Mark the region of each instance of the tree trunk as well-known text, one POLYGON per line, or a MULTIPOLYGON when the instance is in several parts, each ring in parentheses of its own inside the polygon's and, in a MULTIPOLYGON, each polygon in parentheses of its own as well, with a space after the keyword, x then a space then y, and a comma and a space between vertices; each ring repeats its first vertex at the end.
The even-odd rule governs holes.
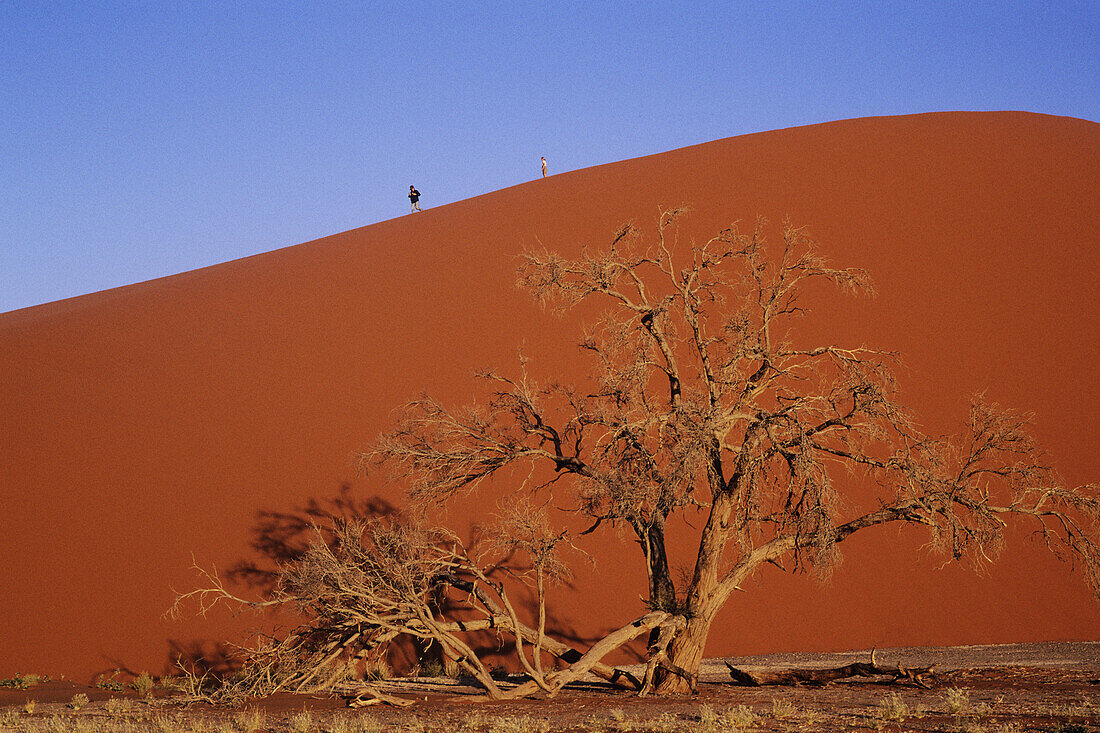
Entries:
POLYGON ((662 519, 657 519, 647 527, 647 536, 645 540, 649 550, 649 558, 650 604, 651 610, 660 610, 672 613, 676 612, 675 586, 671 578, 665 546, 664 523, 662 519))
POLYGON ((694 575, 688 591, 684 613, 687 618, 687 626, 669 646, 667 660, 657 678, 656 693, 665 695, 690 693, 694 690, 712 620, 724 601, 720 596, 719 571, 722 557, 729 535, 729 521, 734 501, 728 492, 719 492, 714 496, 707 522, 702 534, 694 575))
POLYGON ((673 641, 669 647, 667 659, 657 673, 656 693, 662 695, 690 694, 695 691, 698 675, 711 622, 711 616, 689 618, 685 628, 673 641))

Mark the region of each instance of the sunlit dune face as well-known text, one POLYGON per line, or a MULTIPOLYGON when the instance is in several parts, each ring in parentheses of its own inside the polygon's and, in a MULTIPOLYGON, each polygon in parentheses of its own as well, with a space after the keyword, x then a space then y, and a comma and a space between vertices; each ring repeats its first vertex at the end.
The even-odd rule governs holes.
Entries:
MULTIPOLYGON (((426 392, 450 404, 466 404, 479 395, 470 373, 485 366, 518 375, 520 348, 533 378, 583 382, 588 367, 577 345, 587 313, 557 319, 514 286, 518 252, 545 247, 577 256, 582 245, 601 248, 625 220, 651 231, 660 206, 690 205, 680 237, 703 239, 737 219, 750 228, 758 215, 806 225, 831 262, 869 270, 879 296, 866 300, 810 291, 805 304, 814 313, 793 328, 792 339, 899 350, 904 358, 903 393, 927 433, 947 432, 964 419, 970 393, 1036 413, 1036 435, 1068 483, 1096 480, 1098 382, 1093 374, 1100 320, 1096 283, 1100 218, 1100 127, 1085 121, 1019 113, 949 113, 848 121, 746 136, 568 173, 274 252, 186 274, 0 316, 0 482, 4 497, 0 552, 5 559, 0 607, 0 677, 25 672, 87 676, 118 667, 162 673, 171 651, 230 636, 256 619, 163 619, 175 592, 196 585, 191 563, 227 570, 245 560, 266 561, 253 545, 261 512, 289 513, 339 497, 401 505, 401 488, 357 471, 351 458, 395 422, 397 406, 426 392)), ((747 583, 714 624, 708 654, 1094 638, 1100 617, 1079 577, 1018 535, 989 576, 976 577, 923 552, 920 532, 887 530, 853 539, 829 584, 770 568, 747 583)), ((581 540, 596 569, 578 568, 574 587, 553 589, 549 606, 557 624, 590 635, 641 613, 645 580, 639 552, 628 536, 602 529, 581 540)), ((461 534, 493 512, 496 488, 452 503, 448 521, 461 534)), ((690 541, 703 515, 690 513, 672 527, 673 565, 691 571, 690 541)))

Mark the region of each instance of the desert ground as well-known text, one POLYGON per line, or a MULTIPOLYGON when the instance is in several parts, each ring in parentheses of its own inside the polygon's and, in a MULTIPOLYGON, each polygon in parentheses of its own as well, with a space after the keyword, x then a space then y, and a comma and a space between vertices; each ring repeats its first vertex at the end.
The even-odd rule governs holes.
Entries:
POLYGON ((928 689, 895 682, 889 677, 860 678, 821 686, 745 687, 730 685, 725 663, 744 669, 809 668, 833 667, 870 658, 870 650, 823 654, 784 654, 707 660, 696 695, 687 698, 640 697, 590 681, 568 687, 552 700, 488 701, 461 680, 420 677, 388 680, 382 689, 415 702, 407 707, 380 706, 351 710, 341 697, 278 695, 227 708, 192 702, 158 684, 145 696, 117 680, 89 687, 62 680, 41 681, 24 689, 0 688, 0 731, 145 731, 345 733, 387 731, 414 733, 542 733, 696 731, 833 731, 850 730, 946 732, 1047 731, 1065 733, 1100 730, 1100 641, 877 650, 879 665, 936 666, 928 689))

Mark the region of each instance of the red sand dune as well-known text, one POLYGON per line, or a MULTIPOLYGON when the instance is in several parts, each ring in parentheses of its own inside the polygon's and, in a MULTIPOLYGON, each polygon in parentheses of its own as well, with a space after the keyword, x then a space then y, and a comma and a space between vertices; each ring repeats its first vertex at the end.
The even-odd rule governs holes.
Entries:
MULTIPOLYGON (((1100 125, 1087 121, 1022 113, 947 113, 846 121, 744 136, 564 174, 285 249, 171 277, 0 315, 0 484, 4 496, 0 535, 0 677, 22 671, 83 677, 116 667, 161 672, 169 658, 169 643, 216 638, 228 627, 225 618, 173 622, 161 618, 178 590, 195 586, 191 560, 224 568, 253 554, 248 544, 258 511, 292 511, 312 499, 332 498, 346 482, 364 497, 379 489, 373 478, 357 478, 349 458, 392 424, 394 407, 424 391, 454 403, 472 399, 471 369, 487 366, 515 369, 517 345, 524 344, 536 374, 583 373, 574 344, 579 325, 547 316, 513 286, 516 253, 537 243, 572 254, 581 242, 599 245, 626 219, 651 227, 660 205, 690 204, 689 234, 706 237, 735 219, 751 223, 758 214, 808 225, 834 264, 868 268, 881 292, 877 300, 821 300, 812 329, 820 337, 902 351, 908 365, 903 388, 930 433, 952 430, 965 416, 967 394, 984 389, 989 399, 1036 412, 1036 433, 1069 483, 1096 480, 1100 292, 1100 125)), ((919 551, 920 534, 887 529, 846 542, 846 560, 829 584, 768 569, 730 603, 713 632, 710 654, 1100 638, 1100 614, 1079 575, 1018 535, 989 575, 978 578, 919 551)), ((640 612, 641 567, 617 568, 615 536, 606 534, 595 551, 606 573, 601 584, 587 576, 556 605, 583 632, 640 612), (607 609, 591 619, 583 607, 607 609)))

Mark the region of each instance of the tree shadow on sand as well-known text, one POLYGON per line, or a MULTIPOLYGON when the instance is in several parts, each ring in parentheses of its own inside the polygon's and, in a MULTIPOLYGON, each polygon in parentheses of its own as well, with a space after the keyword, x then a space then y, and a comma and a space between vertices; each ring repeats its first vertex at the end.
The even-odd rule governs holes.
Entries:
POLYGON ((309 498, 303 507, 288 512, 259 510, 252 532, 251 546, 262 560, 255 558, 241 560, 229 570, 228 576, 232 581, 249 586, 268 596, 273 590, 280 566, 299 560, 319 532, 331 544, 331 528, 335 522, 396 517, 401 511, 384 497, 376 496, 358 498, 349 484, 343 484, 336 495, 329 499, 309 498))
MULTIPOLYGON (((266 599, 271 598, 276 590, 280 568, 301 559, 311 544, 320 538, 331 546, 335 540, 332 529, 340 522, 397 519, 402 513, 401 509, 382 496, 356 496, 350 484, 343 484, 332 498, 310 497, 303 506, 287 511, 259 510, 252 528, 250 544, 256 555, 238 561, 225 574, 231 584, 249 588, 266 599)), ((239 670, 243 660, 233 643, 198 640, 187 642, 170 640, 169 665, 174 670, 185 669, 200 674, 229 675, 239 670)), ((444 660, 439 646, 407 637, 391 642, 384 660, 393 670, 406 673, 424 669, 442 669, 444 660)), ((469 632, 468 643, 479 657, 496 663, 501 670, 507 669, 514 655, 510 639, 492 631, 469 632)), ((549 610, 545 633, 577 649, 585 649, 604 634, 583 634, 565 619, 549 610)), ((532 568, 517 557, 514 549, 487 571, 491 576, 520 578, 532 568)), ((515 604, 531 618, 537 617, 538 604, 535 592, 521 585, 515 604)), ((444 614, 455 611, 448 598, 440 598, 439 613, 444 614)), ((467 529, 467 539, 471 541, 484 530, 475 523, 467 529)), ((570 590, 573 586, 565 580, 562 587, 570 590)))
POLYGON ((200 678, 210 674, 219 677, 227 677, 238 671, 243 663, 235 648, 227 642, 207 640, 196 640, 186 641, 171 639, 169 643, 169 673, 177 673, 182 669, 200 678))

